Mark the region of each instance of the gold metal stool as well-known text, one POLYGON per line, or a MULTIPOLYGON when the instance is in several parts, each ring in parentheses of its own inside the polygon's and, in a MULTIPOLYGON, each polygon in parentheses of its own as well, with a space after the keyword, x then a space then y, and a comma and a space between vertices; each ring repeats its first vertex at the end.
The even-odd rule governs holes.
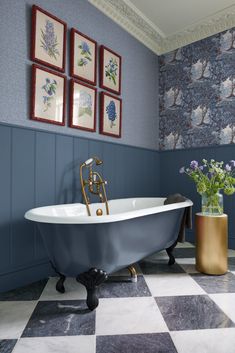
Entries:
POLYGON ((196 216, 196 269, 200 272, 207 274, 214 275, 221 275, 227 272, 227 259, 228 237, 228 218, 226 214, 221 215, 217 216, 208 216, 201 213, 197 213, 196 216))

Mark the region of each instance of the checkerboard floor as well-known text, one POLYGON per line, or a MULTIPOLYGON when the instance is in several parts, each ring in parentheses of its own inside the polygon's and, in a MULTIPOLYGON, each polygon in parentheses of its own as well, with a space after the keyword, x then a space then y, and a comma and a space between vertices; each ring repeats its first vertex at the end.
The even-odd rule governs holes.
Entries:
POLYGON ((147 258, 138 264, 138 282, 106 282, 98 289, 100 301, 99 306, 95 311, 91 312, 87 309, 85 303, 86 293, 84 287, 71 278, 65 281, 66 293, 62 294, 56 292, 55 288, 56 278, 50 278, 10 292, 0 294, 0 353, 7 353, 112 353, 235 353, 235 250, 229 250, 229 272, 222 276, 208 276, 198 273, 195 269, 195 250, 192 244, 186 243, 175 248, 176 264, 171 267, 167 265, 168 257, 164 251, 147 258))

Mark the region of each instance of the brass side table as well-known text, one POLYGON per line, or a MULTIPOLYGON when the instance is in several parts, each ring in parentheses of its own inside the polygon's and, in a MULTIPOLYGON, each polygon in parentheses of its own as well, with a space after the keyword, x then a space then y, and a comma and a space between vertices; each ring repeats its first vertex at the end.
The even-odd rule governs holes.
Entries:
POLYGON ((201 213, 197 213, 196 216, 196 269, 200 272, 207 274, 214 275, 221 275, 227 272, 227 259, 228 237, 228 218, 226 214, 221 215, 217 216, 208 216, 201 213))

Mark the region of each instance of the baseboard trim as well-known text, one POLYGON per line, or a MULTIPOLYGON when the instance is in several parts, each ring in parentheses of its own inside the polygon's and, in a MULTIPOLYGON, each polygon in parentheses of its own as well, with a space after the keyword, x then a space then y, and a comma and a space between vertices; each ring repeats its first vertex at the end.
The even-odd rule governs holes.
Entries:
POLYGON ((0 292, 4 292, 10 290, 15 289, 19 287, 27 285, 34 282, 48 277, 54 274, 54 273, 49 262, 45 262, 29 268, 26 268, 5 274, 0 275, 0 292))

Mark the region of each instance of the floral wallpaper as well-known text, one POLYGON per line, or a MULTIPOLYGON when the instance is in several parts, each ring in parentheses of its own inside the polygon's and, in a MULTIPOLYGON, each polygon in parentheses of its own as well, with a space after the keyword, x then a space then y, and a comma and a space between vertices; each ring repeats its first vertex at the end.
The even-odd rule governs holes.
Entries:
POLYGON ((176 50, 160 57, 160 80, 159 84, 160 102, 160 149, 164 150, 186 148, 212 145, 235 144, 235 28, 226 31, 176 50))

